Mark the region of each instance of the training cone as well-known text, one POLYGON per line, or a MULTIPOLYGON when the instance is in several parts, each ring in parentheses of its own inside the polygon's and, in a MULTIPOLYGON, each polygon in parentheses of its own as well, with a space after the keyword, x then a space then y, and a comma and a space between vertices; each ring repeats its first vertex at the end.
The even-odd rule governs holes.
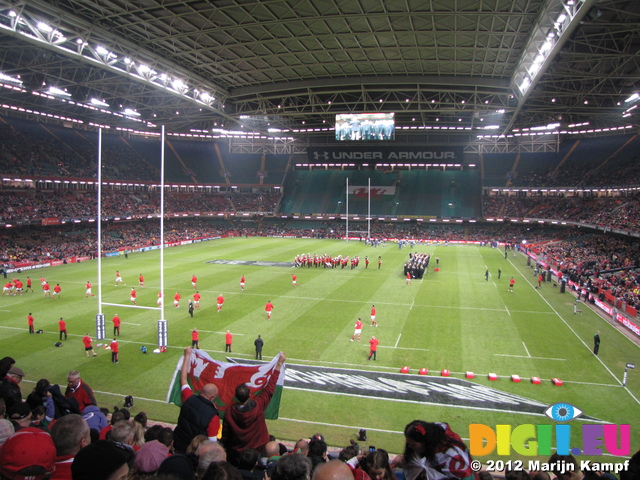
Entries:
POLYGON ((401 368, 400 373, 409 373, 410 368, 407 366, 405 366, 401 368))
POLYGON ((441 372, 441 376, 445 377, 449 377, 450 375, 450 371, 446 369, 443 369, 441 372))
POLYGON ((521 381, 521 377, 520 379, 519 375, 512 375, 511 378, 512 382, 516 383, 520 383, 521 381))
POLYGON ((419 370, 419 374, 422 375, 428 375, 428 369, 424 368, 422 368, 419 370))
POLYGON ((541 384, 541 379, 538 377, 531 377, 531 383, 534 384, 538 385, 541 384))
POLYGON ((467 379, 471 379, 475 378, 475 374, 473 372, 467 371, 465 375, 465 376, 467 379))
POLYGON ((492 381, 496 381, 498 377, 497 378, 497 374, 493 373, 489 373, 488 375, 488 379, 492 381))
POLYGON ((556 378, 552 378, 552 381, 553 385, 557 386, 561 386, 563 385, 563 381, 560 379, 556 378))

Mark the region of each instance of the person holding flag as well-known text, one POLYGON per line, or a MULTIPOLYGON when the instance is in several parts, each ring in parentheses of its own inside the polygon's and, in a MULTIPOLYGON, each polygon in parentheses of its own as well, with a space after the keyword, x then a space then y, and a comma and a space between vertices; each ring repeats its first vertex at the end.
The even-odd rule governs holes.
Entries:
POLYGON ((280 351, 275 368, 266 385, 258 395, 252 397, 249 387, 245 382, 235 388, 235 397, 238 403, 227 408, 224 415, 222 440, 233 461, 241 452, 251 447, 260 452, 269 440, 269 434, 264 413, 275 391, 282 366, 286 359, 286 355, 280 351))

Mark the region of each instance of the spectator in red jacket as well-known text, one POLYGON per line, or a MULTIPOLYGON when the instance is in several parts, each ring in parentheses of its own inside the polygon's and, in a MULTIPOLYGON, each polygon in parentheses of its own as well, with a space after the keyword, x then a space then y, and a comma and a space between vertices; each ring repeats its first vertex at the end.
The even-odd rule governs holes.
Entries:
POLYGON ((76 370, 72 370, 68 375, 68 385, 64 395, 68 398, 73 398, 77 401, 81 414, 88 405, 98 405, 91 387, 82 381, 79 372, 76 370))
POLYGON ((249 448, 261 451, 270 439, 264 415, 266 409, 275 391, 281 368, 285 361, 286 357, 284 353, 280 353, 275 370, 264 389, 255 397, 251 398, 249 387, 243 383, 236 387, 235 396, 238 402, 227 409, 224 416, 223 435, 222 439, 228 453, 232 457, 249 448))

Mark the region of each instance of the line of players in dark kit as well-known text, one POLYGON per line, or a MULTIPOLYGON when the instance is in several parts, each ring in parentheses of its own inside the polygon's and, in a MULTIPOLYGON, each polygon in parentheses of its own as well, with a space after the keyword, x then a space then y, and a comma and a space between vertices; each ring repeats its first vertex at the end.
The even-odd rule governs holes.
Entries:
POLYGON ((406 277, 408 273, 412 275, 410 276, 415 279, 421 279, 428 268, 430 260, 430 254, 409 253, 409 261, 404 264, 404 276, 406 277))

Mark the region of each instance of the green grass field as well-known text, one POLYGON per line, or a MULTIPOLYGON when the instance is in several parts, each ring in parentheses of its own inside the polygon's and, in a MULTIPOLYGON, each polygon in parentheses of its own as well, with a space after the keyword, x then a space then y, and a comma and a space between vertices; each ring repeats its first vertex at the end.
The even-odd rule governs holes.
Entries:
MULTIPOLYGON (((85 358, 81 337, 87 332, 94 336, 98 300, 84 297, 84 284, 90 280, 98 294, 97 261, 24 272, 17 277, 24 281, 29 272, 37 293, 1 298, 0 355, 15 357, 28 376, 22 384, 24 398, 40 377, 65 386, 67 372, 76 368, 96 392, 100 406, 121 406, 125 394, 135 396, 134 413, 144 409, 152 420, 176 422, 179 408, 163 402, 178 358, 190 341, 190 331, 195 325, 200 331, 200 346, 214 358, 224 359, 224 331, 234 332, 233 357, 253 359, 253 341, 259 333, 265 339, 264 359, 285 350, 289 364, 324 366, 359 371, 397 372, 407 365, 415 375, 420 368, 428 368, 432 377, 449 368, 452 377, 463 378, 466 371, 476 372, 476 384, 550 404, 564 402, 577 406, 584 414, 613 424, 631 423, 631 452, 640 448, 640 370, 630 371, 626 389, 620 385, 626 362, 640 364, 640 348, 584 305, 584 314, 573 315, 573 297, 546 283, 541 290, 534 289, 534 276, 523 255, 504 257, 503 250, 472 246, 423 246, 398 250, 396 246, 372 248, 358 242, 294 239, 237 238, 217 240, 165 250, 165 294, 170 346, 165 354, 154 354, 158 311, 105 305, 108 340, 112 332, 111 318, 116 312, 123 319, 119 364, 110 363, 110 352, 97 348, 98 358, 85 358), (378 270, 374 260, 367 271, 362 261, 358 270, 295 269, 300 287, 291 287, 291 268, 205 263, 212 260, 251 260, 289 262, 301 252, 383 257, 382 269, 378 270), (412 251, 440 257, 440 272, 434 272, 435 260, 424 278, 406 287, 401 268, 412 251), (191 320, 187 311, 187 297, 192 294, 191 275, 197 274, 202 307, 191 320), (38 280, 41 275, 63 287, 61 300, 43 299, 38 280), (66 318, 70 336, 62 348, 56 348, 58 317, 66 318), (377 362, 367 362, 368 340, 374 333, 380 340, 377 362), (362 342, 349 342, 357 316, 364 320, 362 342), (32 312, 41 335, 28 335, 26 315, 32 312), (599 358, 592 354, 592 338, 600 329, 602 341, 599 358), (369 312, 372 303, 377 306, 379 327, 370 327, 369 312), (177 289, 183 297, 181 309, 174 308, 169 301, 177 289), (267 321, 263 306, 270 299, 275 306, 271 322, 267 321), (222 292, 226 300, 222 313, 216 313, 215 298, 222 292), (506 291, 511 275, 517 280, 514 294, 506 291), (240 291, 239 280, 244 273, 247 283, 245 293, 240 291), (530 376, 542 377, 542 385, 531 385, 530 376), (552 386, 550 378, 562 378, 564 386, 552 386), (499 374, 498 382, 486 379, 489 371, 499 374), (510 382, 512 373, 522 376, 522 383, 510 382), (146 345, 150 353, 143 355, 139 346, 146 345), (486 267, 492 274, 487 282, 484 277, 486 267)), ((468 438, 469 424, 554 424, 545 416, 418 402, 382 400, 375 397, 325 394, 285 386, 279 420, 269 422, 270 431, 280 439, 295 440, 321 430, 331 445, 347 445, 361 427, 368 429, 369 443, 396 453, 403 451, 403 425, 416 418, 447 422, 464 438, 468 438)), ((102 260, 102 302, 129 305, 129 286, 137 286, 139 273, 144 274, 147 288, 138 290, 138 306, 155 307, 160 283, 158 251, 102 260), (115 270, 119 269, 127 286, 114 287, 115 270)), ((572 423, 572 445, 581 444, 578 419, 572 423)), ((405 374, 406 381, 424 378, 405 374)))

